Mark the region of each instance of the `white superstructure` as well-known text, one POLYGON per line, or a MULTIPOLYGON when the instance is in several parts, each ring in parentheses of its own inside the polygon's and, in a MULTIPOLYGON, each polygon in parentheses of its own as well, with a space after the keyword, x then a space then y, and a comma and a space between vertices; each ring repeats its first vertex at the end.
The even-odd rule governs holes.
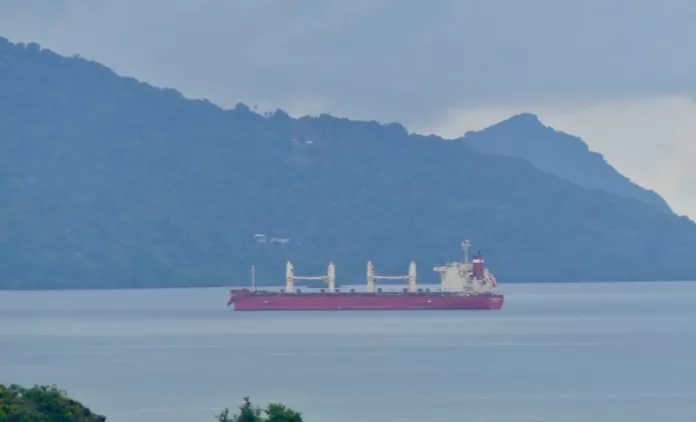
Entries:
MULTIPOLYGON (((486 268, 483 256, 478 252, 469 262, 468 251, 471 246, 470 242, 466 241, 462 243, 465 254, 463 262, 452 262, 442 266, 435 267, 434 270, 439 274, 441 286, 440 290, 444 292, 452 292, 478 294, 485 293, 498 293, 497 282, 492 273, 486 268)), ((407 285, 404 291, 411 293, 417 293, 421 291, 417 286, 416 280, 417 272, 415 262, 411 261, 409 267, 408 274, 402 275, 376 275, 373 263, 368 260, 367 267, 367 293, 376 293, 376 284, 382 280, 405 280, 407 285)), ((295 276, 293 264, 289 260, 286 264, 286 282, 285 293, 295 293, 294 280, 320 280, 327 284, 327 293, 338 293, 336 286, 336 268, 333 262, 329 263, 326 275, 312 276, 295 276)), ((252 285, 254 283, 252 275, 252 285)))
POLYGON ((464 262, 452 262, 443 266, 435 267, 433 270, 439 273, 442 291, 451 292, 492 293, 497 292, 497 283, 492 273, 485 268, 484 260, 482 255, 478 254, 474 256, 471 262, 469 262, 468 255, 468 250, 471 246, 470 242, 466 241, 462 243, 465 254, 464 262))

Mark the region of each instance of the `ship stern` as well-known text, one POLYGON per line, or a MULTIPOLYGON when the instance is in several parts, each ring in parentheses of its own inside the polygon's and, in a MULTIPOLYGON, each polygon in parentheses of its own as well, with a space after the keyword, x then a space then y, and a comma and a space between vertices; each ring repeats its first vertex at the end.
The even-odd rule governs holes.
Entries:
POLYGON ((491 309, 495 309, 497 310, 502 308, 504 303, 504 297, 501 293, 501 295, 496 295, 489 298, 488 299, 488 308, 491 309))

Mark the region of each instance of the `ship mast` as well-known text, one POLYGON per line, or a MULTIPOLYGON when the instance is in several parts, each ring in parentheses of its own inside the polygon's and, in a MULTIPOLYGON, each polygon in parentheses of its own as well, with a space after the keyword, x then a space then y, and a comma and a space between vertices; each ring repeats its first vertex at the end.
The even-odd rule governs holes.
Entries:
POLYGON ((255 265, 252 265, 251 270, 251 278, 252 290, 255 290, 255 265))
POLYGON ((294 268, 291 262, 287 260, 286 267, 286 293, 293 293, 295 280, 320 280, 328 284, 328 289, 330 293, 337 293, 335 286, 336 273, 335 264, 332 262, 329 263, 327 274, 326 276, 294 276, 294 268))
POLYGON ((367 267, 367 291, 370 293, 374 293, 375 287, 375 282, 379 280, 392 280, 401 279, 409 281, 407 291, 413 293, 417 292, 416 277, 416 265, 414 261, 411 261, 409 267, 408 275, 399 275, 379 276, 375 275, 375 270, 372 262, 368 260, 367 267))
POLYGON ((461 245, 464 251, 464 262, 465 264, 468 263, 468 252, 471 245, 469 241, 470 240, 465 240, 461 245))

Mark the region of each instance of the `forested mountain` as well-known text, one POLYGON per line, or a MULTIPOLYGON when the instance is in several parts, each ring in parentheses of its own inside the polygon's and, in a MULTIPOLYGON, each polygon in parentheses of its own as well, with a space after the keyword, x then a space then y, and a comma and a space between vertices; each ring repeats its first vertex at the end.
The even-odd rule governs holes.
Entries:
POLYGON ((666 280, 696 278, 696 224, 635 199, 600 190, 590 190, 539 169, 525 159, 481 152, 466 144, 410 134, 401 125, 346 120, 325 115, 295 119, 280 111, 264 117, 241 105, 228 111, 206 101, 188 100, 173 89, 159 89, 131 78, 121 77, 102 65, 79 58, 65 58, 35 45, 16 45, 0 38, 0 285, 4 288, 54 288, 230 285, 248 283, 250 265, 256 264, 258 283, 283 283, 285 259, 293 259, 297 274, 324 272, 330 259, 336 263, 339 283, 364 283, 366 260, 372 259, 378 273, 405 273, 410 259, 417 261, 420 282, 437 280, 432 267, 462 255, 458 244, 467 237, 486 254, 488 264, 501 281, 666 280))
POLYGON ((579 138, 556 130, 541 123, 537 116, 524 112, 482 130, 468 132, 461 140, 481 151, 508 156, 525 158, 540 169, 590 189, 600 189, 651 204, 666 212, 673 212, 666 201, 656 193, 635 184, 609 164, 600 153, 590 151, 587 145, 579 138))

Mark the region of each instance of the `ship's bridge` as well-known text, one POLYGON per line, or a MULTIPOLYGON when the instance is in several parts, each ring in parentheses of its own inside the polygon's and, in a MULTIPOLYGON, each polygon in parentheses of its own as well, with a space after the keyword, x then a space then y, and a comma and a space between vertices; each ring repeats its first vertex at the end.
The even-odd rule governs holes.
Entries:
POLYGON ((439 273, 442 291, 453 292, 466 292, 479 293, 490 292, 496 290, 496 283, 495 279, 490 272, 486 269, 483 256, 479 253, 474 256, 472 262, 469 261, 468 252, 471 245, 468 241, 464 241, 462 246, 465 253, 464 262, 451 262, 446 265, 435 267, 433 270, 439 273))

